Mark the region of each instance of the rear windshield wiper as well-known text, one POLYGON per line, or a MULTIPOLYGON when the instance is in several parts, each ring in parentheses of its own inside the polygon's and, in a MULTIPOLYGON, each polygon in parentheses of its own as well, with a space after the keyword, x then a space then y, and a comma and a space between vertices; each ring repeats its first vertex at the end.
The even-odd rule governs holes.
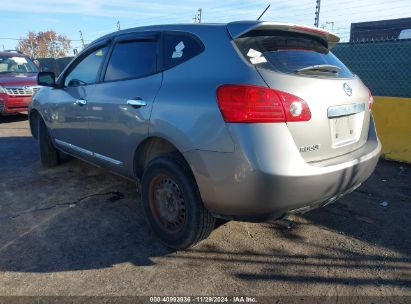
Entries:
POLYGON ((334 65, 320 64, 322 65, 314 65, 302 68, 295 71, 297 73, 304 73, 311 74, 316 73, 321 74, 325 73, 327 74, 338 75, 340 68, 334 65))

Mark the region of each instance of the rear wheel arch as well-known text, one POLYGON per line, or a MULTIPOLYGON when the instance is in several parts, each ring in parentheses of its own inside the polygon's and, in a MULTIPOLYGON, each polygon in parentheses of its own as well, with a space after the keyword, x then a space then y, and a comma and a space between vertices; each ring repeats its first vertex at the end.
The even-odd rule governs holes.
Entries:
POLYGON ((163 138, 155 136, 147 138, 142 142, 138 146, 134 154, 134 175, 140 179, 141 179, 145 169, 150 161, 159 156, 166 155, 172 153, 177 156, 177 155, 190 167, 187 161, 183 155, 180 151, 174 144, 167 140, 163 138))

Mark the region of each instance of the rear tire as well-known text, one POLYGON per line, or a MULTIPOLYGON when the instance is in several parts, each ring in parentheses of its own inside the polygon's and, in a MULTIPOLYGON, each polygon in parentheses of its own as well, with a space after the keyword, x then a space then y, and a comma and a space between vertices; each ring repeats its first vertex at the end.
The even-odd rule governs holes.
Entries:
POLYGON ((54 146, 47 127, 44 122, 40 117, 38 120, 38 136, 40 152, 40 156, 43 167, 48 168, 55 167, 60 163, 59 152, 54 146))
POLYGON ((201 199, 197 185, 190 169, 184 160, 179 155, 171 154, 164 156, 158 157, 151 161, 144 172, 141 185, 143 209, 147 220, 155 235, 167 246, 174 249, 183 249, 191 246, 208 237, 215 226, 215 219, 205 207, 201 199))

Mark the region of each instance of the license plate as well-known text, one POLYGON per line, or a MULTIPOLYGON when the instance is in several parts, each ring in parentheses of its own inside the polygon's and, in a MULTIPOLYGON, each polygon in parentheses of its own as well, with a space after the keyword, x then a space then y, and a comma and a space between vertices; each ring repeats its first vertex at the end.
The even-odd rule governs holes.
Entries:
POLYGON ((332 143, 333 147, 337 147, 352 143, 356 141, 356 115, 350 115, 346 116, 330 119, 331 134, 332 138, 332 143))

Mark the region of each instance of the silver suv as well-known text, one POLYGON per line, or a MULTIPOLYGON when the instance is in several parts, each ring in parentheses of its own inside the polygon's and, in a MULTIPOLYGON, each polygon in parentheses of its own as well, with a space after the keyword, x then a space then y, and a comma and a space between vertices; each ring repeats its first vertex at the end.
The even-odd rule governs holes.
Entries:
POLYGON ((51 72, 43 72, 38 75, 38 83, 44 87, 33 98, 29 113, 32 134, 39 142, 42 164, 48 167, 58 165, 61 153, 66 153, 123 175, 140 181, 143 209, 153 231, 166 245, 175 248, 185 248, 207 237, 215 226, 215 218, 254 221, 277 219, 293 213, 301 213, 330 203, 355 189, 371 175, 377 163, 381 147, 376 134, 371 113, 372 95, 357 76, 353 75, 329 50, 340 40, 335 34, 315 28, 274 22, 242 21, 225 24, 197 24, 152 26, 119 31, 105 36, 93 42, 73 60, 56 80, 51 72))

